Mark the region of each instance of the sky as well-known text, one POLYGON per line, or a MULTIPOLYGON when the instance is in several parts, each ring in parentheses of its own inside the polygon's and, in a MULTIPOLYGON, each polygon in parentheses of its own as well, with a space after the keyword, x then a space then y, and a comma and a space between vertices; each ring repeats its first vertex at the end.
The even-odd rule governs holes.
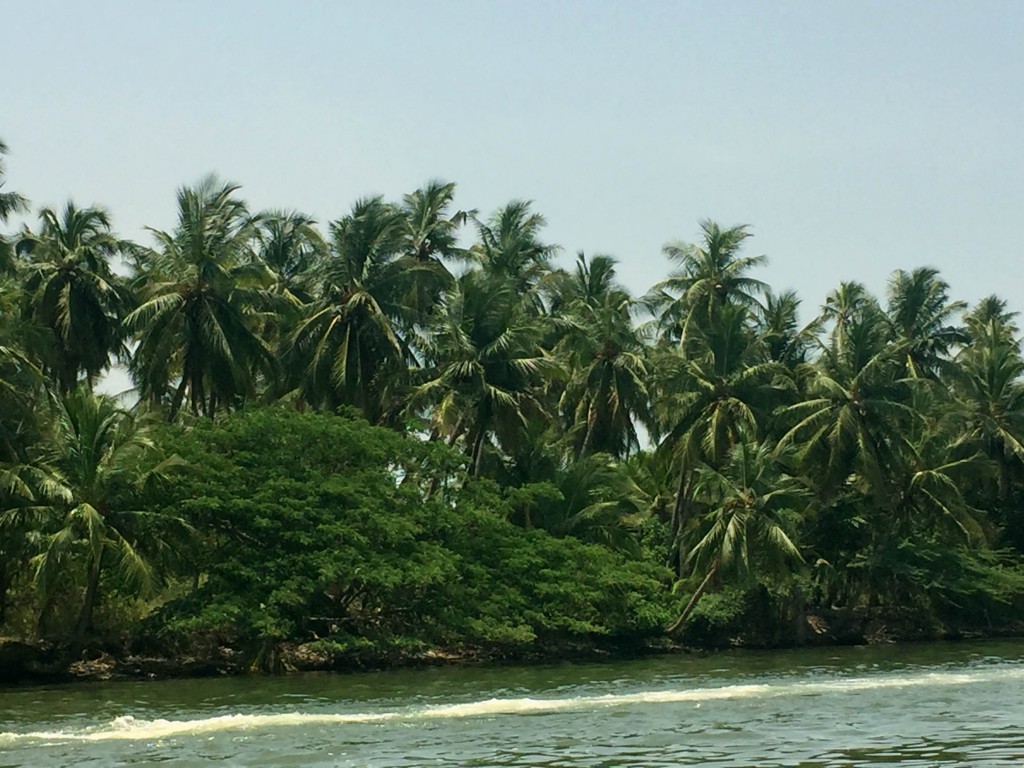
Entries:
POLYGON ((342 2, 28 0, 0 2, 5 42, 0 50, 0 138, 9 145, 6 189, 24 193, 35 205, 100 204, 109 208, 119 235, 146 242, 145 226, 173 228, 176 190, 212 171, 238 184, 252 208, 300 209, 324 223, 343 215, 358 197, 379 193, 396 200, 434 177, 458 183, 457 206, 489 213, 514 198, 529 199, 547 219, 546 239, 561 246, 566 265, 581 251, 616 255, 624 283, 641 294, 670 269, 660 249, 668 241, 697 239, 700 219, 751 226, 746 255, 767 254, 770 263, 757 275, 777 289, 797 289, 810 316, 841 280, 860 280, 882 295, 892 269, 936 266, 958 297, 972 302, 995 291, 1024 311, 1021 239, 1015 232, 1024 211, 1024 2, 908 2, 700 2, 525 0, 342 2))

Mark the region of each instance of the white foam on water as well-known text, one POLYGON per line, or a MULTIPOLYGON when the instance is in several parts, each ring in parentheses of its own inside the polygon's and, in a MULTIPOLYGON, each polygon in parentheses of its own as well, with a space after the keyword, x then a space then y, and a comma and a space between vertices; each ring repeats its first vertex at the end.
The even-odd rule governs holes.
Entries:
POLYGON ((9 732, 0 733, 0 745, 28 741, 157 741, 178 736, 190 736, 229 731, 259 730, 290 726, 377 723, 396 720, 408 721, 531 714, 563 711, 588 710, 640 704, 697 703, 712 701, 790 696, 852 693, 890 688, 967 685, 990 682, 1024 681, 1024 666, 957 672, 917 673, 789 683, 731 685, 708 688, 661 690, 622 694, 557 698, 498 698, 452 705, 436 705, 418 709, 349 714, 331 713, 232 714, 188 720, 142 719, 126 716, 116 718, 106 726, 98 728, 21 733, 9 732))

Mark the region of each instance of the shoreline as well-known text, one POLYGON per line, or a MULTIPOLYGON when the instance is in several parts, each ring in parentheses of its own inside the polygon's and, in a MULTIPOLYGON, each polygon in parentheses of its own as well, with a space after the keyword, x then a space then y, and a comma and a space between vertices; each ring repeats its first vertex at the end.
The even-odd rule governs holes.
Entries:
MULTIPOLYGON (((422 668, 520 665, 524 666, 564 662, 601 662, 662 655, 707 654, 731 650, 765 651, 804 648, 861 646, 931 642, 953 642, 1008 638, 1024 638, 1024 624, 1014 626, 981 628, 945 628, 940 632, 890 632, 883 626, 872 629, 865 624, 863 632, 827 635, 810 632, 801 642, 779 643, 737 642, 709 645, 685 644, 663 636, 645 641, 571 641, 540 643, 514 648, 427 648, 419 651, 398 653, 384 649, 367 655, 332 657, 309 647, 316 644, 280 643, 275 649, 276 663, 272 671, 258 668, 249 654, 223 647, 208 656, 147 656, 96 651, 78 660, 69 660, 62 649, 45 644, 0 639, 0 690, 41 685, 71 685, 79 683, 144 681, 316 673, 340 674, 422 668)), ((816 624, 807 621, 812 631, 816 624)))

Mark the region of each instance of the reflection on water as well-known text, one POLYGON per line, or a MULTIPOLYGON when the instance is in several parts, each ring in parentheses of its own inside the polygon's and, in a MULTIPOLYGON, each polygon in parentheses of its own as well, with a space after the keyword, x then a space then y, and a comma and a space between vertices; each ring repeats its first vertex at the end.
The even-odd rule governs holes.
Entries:
POLYGON ((200 765, 477 766, 858 766, 892 764, 911 766, 1007 766, 1024 764, 1024 647, 1014 642, 760 653, 727 653, 707 657, 681 656, 599 665, 437 670, 391 673, 88 685, 0 692, 0 765, 200 765))

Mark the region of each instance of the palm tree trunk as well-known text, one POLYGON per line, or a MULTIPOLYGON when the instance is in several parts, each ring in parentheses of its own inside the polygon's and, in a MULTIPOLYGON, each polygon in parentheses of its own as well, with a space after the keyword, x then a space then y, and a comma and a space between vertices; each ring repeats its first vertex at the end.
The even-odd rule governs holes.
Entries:
POLYGON ((90 557, 88 568, 87 584, 82 606, 77 623, 74 636, 76 643, 81 642, 92 625, 93 610, 97 601, 102 563, 102 551, 98 555, 90 557))
POLYGON ((471 472, 473 477, 478 477, 480 473, 482 465, 483 447, 486 430, 481 427, 474 439, 471 456, 472 468, 471 472))
POLYGON ((677 620, 665 630, 665 633, 671 635, 678 631, 684 624, 709 586, 719 569, 720 561, 716 558, 713 562, 707 574, 700 584, 681 614, 677 620))
POLYGON ((190 391, 191 407, 194 416, 199 417, 205 408, 206 399, 203 387, 202 376, 200 372, 191 377, 190 391))
POLYGON ((998 487, 999 501, 1005 512, 1006 503, 1009 497, 1009 468, 1008 463, 1005 458, 1005 453, 1001 450, 998 455, 999 457, 997 470, 998 478, 998 487))
POLYGON ((464 433, 464 422, 461 417, 456 423, 455 427, 446 442, 447 446, 453 446, 458 439, 464 433))
POLYGON ((590 448, 593 440, 594 424, 596 421, 596 416, 592 413, 588 411, 588 421, 584 441, 577 456, 577 460, 584 458, 589 454, 590 448))
POLYGON ((176 418, 183 402, 185 390, 187 385, 187 378, 183 375, 173 397, 168 415, 168 421, 173 422, 176 418))
POLYGON ((0 563, 0 628, 4 625, 6 621, 9 599, 8 597, 11 581, 6 563, 0 563))
POLYGON ((687 469, 684 463, 680 470, 675 501, 673 507, 670 523, 670 538, 673 549, 670 555, 670 565, 678 577, 683 576, 684 558, 682 547, 682 537, 686 522, 686 498, 688 494, 687 482, 688 476, 687 469))

